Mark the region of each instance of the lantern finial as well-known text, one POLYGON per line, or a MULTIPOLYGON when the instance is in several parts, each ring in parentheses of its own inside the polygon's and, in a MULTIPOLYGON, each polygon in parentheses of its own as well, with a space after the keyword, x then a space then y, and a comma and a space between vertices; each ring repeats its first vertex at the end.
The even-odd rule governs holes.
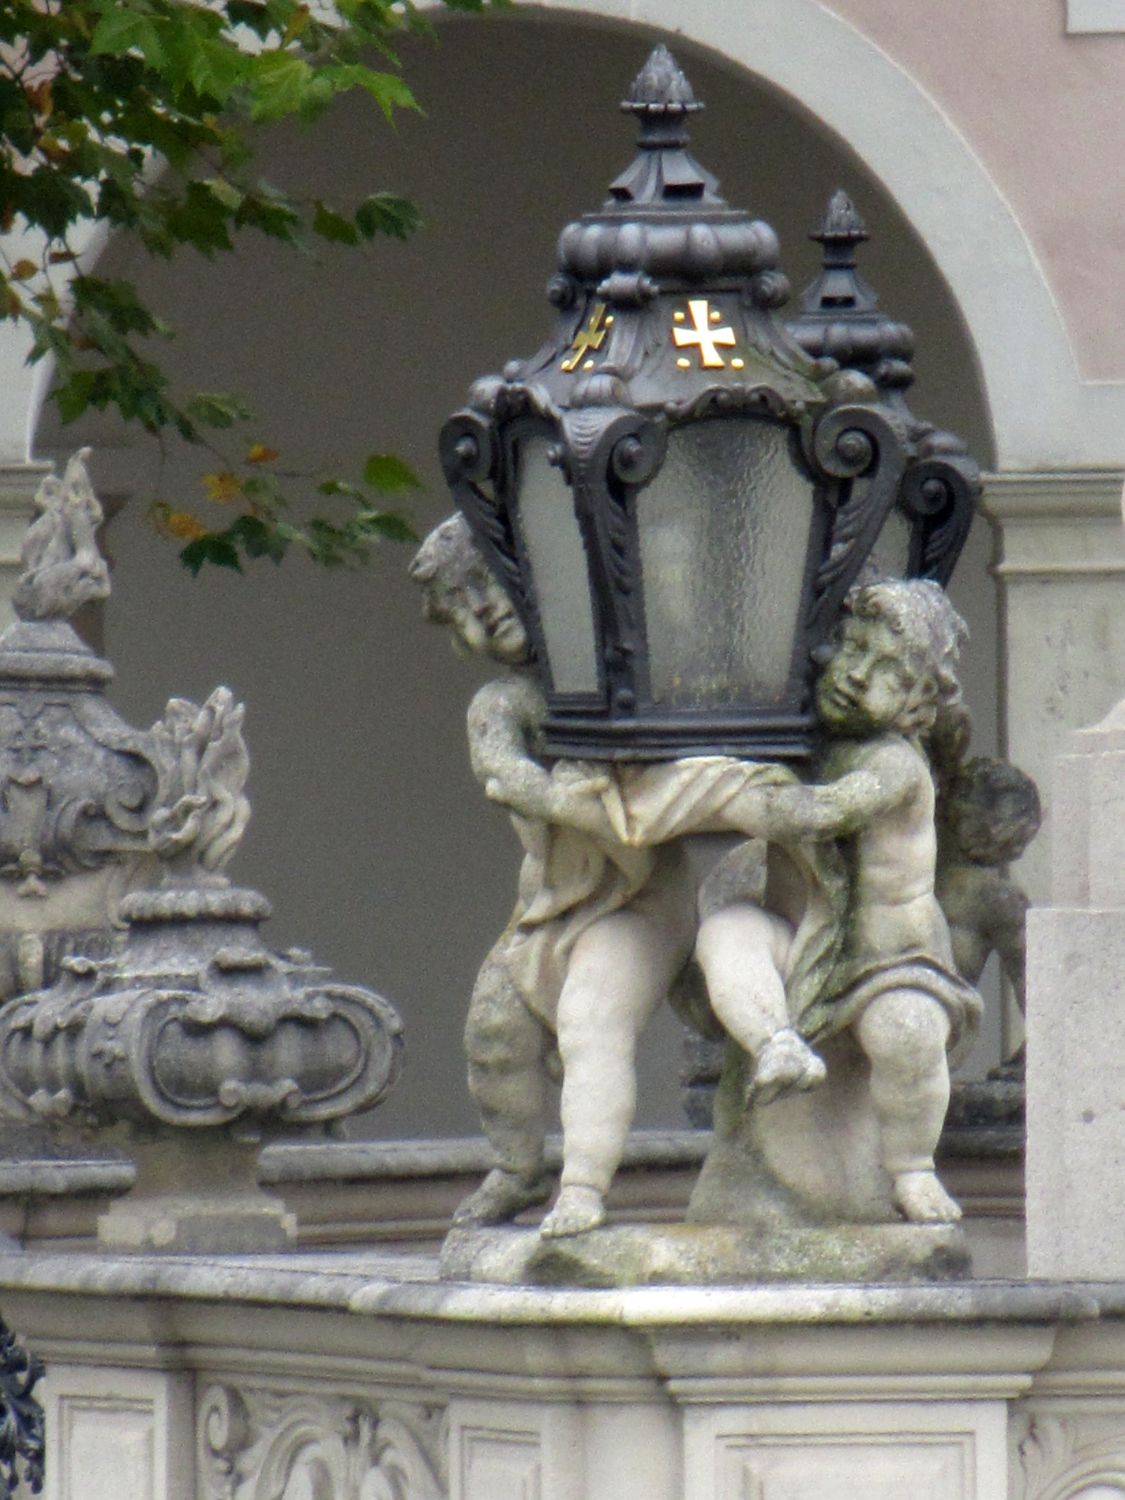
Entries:
POLYGON ((851 198, 841 187, 830 196, 820 227, 809 236, 824 247, 825 264, 855 265, 854 246, 869 239, 868 231, 851 198))
POLYGON ((809 237, 823 246, 823 271, 801 296, 801 314, 788 325, 798 343, 813 357, 828 357, 868 375, 883 393, 902 392, 912 384, 913 333, 908 325, 890 318, 880 309, 878 295, 856 269, 856 247, 870 236, 848 193, 838 188, 830 197, 821 224, 809 237))
POLYGON ((634 80, 627 97, 621 104, 622 111, 636 114, 643 118, 649 115, 681 115, 700 110, 704 107, 701 101, 696 100, 690 83, 667 47, 660 43, 650 54, 644 66, 634 80))
POLYGON ((610 205, 623 203, 645 208, 681 210, 687 205, 725 208, 716 179, 702 167, 686 149, 689 137, 686 125, 688 115, 704 107, 669 50, 661 44, 652 51, 621 105, 622 111, 636 115, 640 122, 639 153, 628 169, 610 185, 610 205))

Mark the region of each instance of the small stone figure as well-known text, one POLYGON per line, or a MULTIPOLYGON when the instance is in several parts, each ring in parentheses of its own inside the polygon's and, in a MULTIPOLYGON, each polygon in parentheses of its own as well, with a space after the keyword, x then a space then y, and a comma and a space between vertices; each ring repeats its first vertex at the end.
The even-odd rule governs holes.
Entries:
MULTIPOLYGON (((603 1222, 605 1193, 619 1164, 635 1109, 634 1052, 637 1038, 689 957, 695 925, 694 885, 681 847, 627 848, 617 836, 602 799, 612 791, 608 773, 563 762, 550 769, 538 755, 537 737, 544 704, 528 673, 485 685, 474 698, 468 717, 473 769, 489 797, 508 807, 525 850, 516 914, 485 962, 474 990, 466 1030, 470 1086, 499 1165, 456 1213, 457 1223, 499 1223, 548 1196, 542 1157, 551 1053, 556 1044, 561 1057, 564 1158, 559 1200, 541 1228, 547 1238, 577 1233, 603 1222)), ((426 591, 426 617, 450 624, 464 646, 519 668, 529 660, 527 637, 506 596, 482 561, 461 518, 455 516, 431 533, 415 561, 411 575, 426 591)))
POLYGON ((21 550, 23 570, 13 597, 15 612, 23 620, 66 620, 84 603, 106 599, 110 591, 108 568, 97 547, 96 533, 104 517, 85 468, 90 448, 81 448, 69 459, 62 479, 48 474, 35 496, 36 517, 27 530, 21 550))
MULTIPOLYGON (((950 927, 954 958, 961 976, 975 985, 994 950, 1022 1013, 1025 1008, 1026 913, 1030 902, 1004 868, 1019 858, 1039 829, 1042 813, 1037 789, 1031 777, 1005 761, 976 756, 961 763, 943 789, 938 812, 939 841, 936 892, 950 927)), ((1001 1067, 1018 1074, 1022 1067, 1022 1048, 1001 1067)))
POLYGON ((785 1012, 776 1001, 776 983, 789 970, 791 931, 779 917, 731 924, 720 910, 697 949, 736 991, 739 1008, 760 1011, 763 1041, 754 1056, 759 1069, 765 1060, 783 1088, 807 1086, 810 1063, 799 1040, 814 1044, 848 1028, 871 1065, 870 1096, 879 1129, 881 1163, 893 1183, 893 1201, 908 1220, 949 1223, 961 1214, 936 1177, 933 1158, 949 1098, 947 1050, 971 1037, 979 1021, 980 999, 955 971, 948 927, 935 893, 936 842, 933 780, 919 740, 943 708, 960 698, 954 669, 964 628, 938 586, 922 582, 884 582, 851 591, 837 644, 824 664, 817 686, 817 710, 829 738, 818 784, 760 785, 747 764, 714 757, 624 772, 621 789, 630 840, 652 837, 651 806, 665 798, 667 785, 695 775, 701 791, 696 809, 678 786, 681 822, 661 826, 660 836, 734 829, 787 847, 812 839, 837 840, 852 876, 838 953, 832 965, 807 971, 804 984, 789 973, 785 1012), (721 808, 708 783, 727 782, 721 808), (739 958, 751 958, 739 978, 739 958))

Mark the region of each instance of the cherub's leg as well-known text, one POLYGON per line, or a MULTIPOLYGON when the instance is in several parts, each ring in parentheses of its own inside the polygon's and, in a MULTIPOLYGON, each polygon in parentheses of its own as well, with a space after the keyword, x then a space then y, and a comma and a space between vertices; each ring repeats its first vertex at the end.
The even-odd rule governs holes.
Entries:
POLYGON ((498 947, 487 958, 475 985, 465 1030, 469 1087, 497 1162, 482 1184, 459 1205, 454 1216, 455 1225, 508 1222, 524 1209, 546 1201, 551 1188, 542 1166, 548 1099, 548 1079, 545 1062, 552 1040, 544 1024, 530 1011, 513 982, 498 947))
POLYGON ((893 1198, 907 1219, 918 1222, 950 1222, 961 1218, 960 1210, 935 1175, 934 1156, 948 1105, 950 1086, 946 1050, 949 1033, 949 1016, 937 1000, 917 990, 891 991, 872 1002, 859 1018, 855 1031, 871 1066, 871 1096, 880 1131, 882 1164, 893 1180, 893 1198))
POLYGON ((747 902, 735 902, 712 913, 701 924, 694 953, 705 977, 712 1008, 731 1035, 755 1061, 747 1090, 747 1101, 765 1105, 785 1093, 810 1089, 823 1082, 826 1075, 823 1062, 790 1025, 782 972, 792 935, 789 925, 776 915, 747 902))
POLYGON ((604 1220, 604 1198, 621 1158, 636 1107, 635 1050, 638 1036, 665 994, 684 957, 684 946, 659 923, 638 911, 624 910, 596 921, 576 940, 558 1007, 558 1043, 563 1065, 561 1116, 563 1131, 563 1166, 560 1196, 540 1231, 548 1238, 576 1234, 597 1226, 604 1220))

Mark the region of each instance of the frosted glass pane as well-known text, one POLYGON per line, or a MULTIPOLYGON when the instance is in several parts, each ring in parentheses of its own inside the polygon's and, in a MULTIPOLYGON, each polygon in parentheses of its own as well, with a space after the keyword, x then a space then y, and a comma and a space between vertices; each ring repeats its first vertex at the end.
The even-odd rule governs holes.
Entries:
POLYGON ((519 519, 523 541, 530 560, 553 684, 559 692, 596 691, 599 685, 586 556, 574 509, 573 497, 559 469, 548 461, 549 440, 534 436, 520 444, 519 519))
POLYGON ((907 517, 896 507, 890 514, 885 522, 874 547, 872 556, 875 565, 882 575, 889 578, 905 578, 908 565, 912 526, 907 517))
POLYGON ((813 508, 813 485, 794 468, 785 428, 749 420, 719 420, 685 426, 672 432, 663 468, 638 498, 637 509, 653 702, 674 707, 724 706, 752 700, 768 705, 783 700, 791 663, 813 508))

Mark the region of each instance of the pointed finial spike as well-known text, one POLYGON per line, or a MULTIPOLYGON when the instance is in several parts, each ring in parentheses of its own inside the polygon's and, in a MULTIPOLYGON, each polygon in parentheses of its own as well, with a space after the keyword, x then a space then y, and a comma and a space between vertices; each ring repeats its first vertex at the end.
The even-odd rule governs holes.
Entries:
POLYGON ((644 66, 634 80, 627 97, 622 103, 622 110, 639 114, 656 113, 680 114, 697 111, 704 106, 696 100, 690 83, 667 47, 660 43, 651 52, 644 66))
POLYGON ((851 245, 866 241, 869 237, 866 227, 851 198, 843 188, 837 188, 830 197, 820 227, 809 237, 823 244, 851 245))

